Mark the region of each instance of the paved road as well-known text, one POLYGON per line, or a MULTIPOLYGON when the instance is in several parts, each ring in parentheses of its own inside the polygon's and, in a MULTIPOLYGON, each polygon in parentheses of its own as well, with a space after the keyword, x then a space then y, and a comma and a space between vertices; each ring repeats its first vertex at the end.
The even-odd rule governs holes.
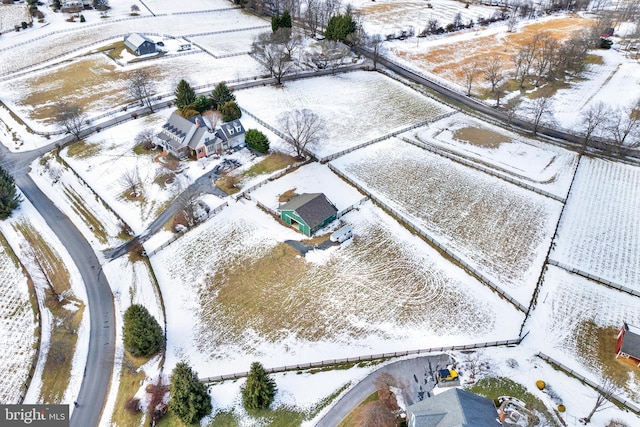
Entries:
POLYGON ((315 427, 335 427, 361 402, 367 397, 376 391, 374 381, 382 372, 387 372, 406 385, 404 399, 408 406, 427 397, 427 393, 431 391, 435 385, 433 373, 437 370, 445 367, 452 362, 447 354, 439 354, 403 360, 386 365, 375 371, 358 383, 341 398, 317 423, 315 427))
POLYGON ((83 379, 78 397, 79 407, 74 409, 70 425, 74 427, 84 427, 97 425, 106 398, 113 367, 115 347, 115 318, 112 293, 99 261, 89 243, 73 224, 37 186, 28 174, 28 165, 37 158, 55 147, 55 142, 46 147, 25 153, 11 153, 7 148, 0 144, 1 163, 14 177, 16 184, 43 217, 52 230, 60 240, 78 268, 86 289, 88 310, 90 317, 90 327, 89 346, 83 379))

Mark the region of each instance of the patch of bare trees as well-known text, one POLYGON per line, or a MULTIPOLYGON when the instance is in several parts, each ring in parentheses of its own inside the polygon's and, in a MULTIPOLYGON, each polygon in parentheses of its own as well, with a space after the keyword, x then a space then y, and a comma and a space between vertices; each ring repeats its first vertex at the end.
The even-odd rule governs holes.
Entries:
POLYGON ((529 119, 533 125, 532 131, 535 136, 540 126, 548 124, 553 120, 553 111, 550 97, 546 96, 541 96, 536 98, 529 103, 525 110, 529 119))
POLYGON ((284 28, 280 28, 274 33, 264 33, 259 35, 252 44, 252 52, 254 56, 268 73, 275 78, 278 85, 281 84, 282 78, 293 70, 295 66, 292 57, 295 46, 290 44, 289 39, 280 31, 284 28))
POLYGON ((496 101, 496 106, 499 107, 503 92, 501 86, 506 76, 505 68, 505 64, 499 55, 494 55, 484 64, 483 72, 486 80, 490 85, 490 91, 493 97, 496 101))
POLYGON ((151 150, 155 148, 154 137, 155 139, 155 131, 151 128, 146 128, 141 131, 135 136, 134 141, 137 145, 141 145, 146 150, 151 150))

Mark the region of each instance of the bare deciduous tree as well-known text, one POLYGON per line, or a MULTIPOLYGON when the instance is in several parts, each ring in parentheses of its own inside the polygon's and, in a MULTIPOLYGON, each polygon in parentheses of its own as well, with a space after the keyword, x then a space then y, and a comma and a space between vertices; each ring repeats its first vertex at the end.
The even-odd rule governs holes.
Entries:
POLYGON ((155 133, 152 128, 145 128, 137 134, 133 141, 137 144, 141 144, 145 150, 151 150, 156 147, 154 143, 155 133))
POLYGON ((489 59, 484 68, 484 74, 486 79, 490 85, 490 91, 496 100, 496 106, 499 107, 501 96, 502 98, 502 90, 500 89, 500 85, 505 78, 504 63, 499 55, 494 55, 489 59))
POLYGON ((276 78, 276 84, 281 84, 282 77, 290 73, 293 69, 294 65, 284 44, 280 43, 272 39, 272 35, 268 33, 264 33, 257 37, 252 46, 252 52, 256 59, 261 63, 263 67, 272 77, 276 78))
POLYGON ((203 117, 206 121, 210 130, 214 132, 217 126, 221 121, 221 116, 219 112, 212 110, 208 110, 202 114, 203 117))
POLYGON ((138 171, 137 167, 135 168, 126 170, 121 176, 120 181, 125 187, 125 191, 128 191, 131 197, 135 198, 138 197, 142 188, 142 181, 138 171))
POLYGON ((472 61, 472 62, 465 64, 462 69, 464 80, 465 85, 467 92, 467 96, 471 95, 473 84, 478 74, 478 61, 472 61))
POLYGON ((589 414, 585 417, 578 420, 585 425, 591 422, 591 419, 594 414, 603 410, 610 406, 610 402, 609 401, 615 390, 616 386, 614 382, 611 379, 605 378, 603 382, 600 384, 600 388, 597 390, 598 394, 595 401, 594 405, 589 414))
POLYGON ((620 108, 613 111, 610 117, 611 119, 609 123, 605 128, 607 132, 611 137, 615 145, 619 147, 622 147, 630 136, 632 137, 636 135, 640 121, 640 117, 634 108, 620 108))
POLYGON ((76 141, 80 140, 80 135, 86 123, 86 119, 87 117, 80 105, 63 102, 59 102, 54 105, 55 115, 55 119, 58 125, 68 133, 74 136, 76 141))
POLYGON ((533 125, 533 129, 532 130, 534 135, 536 134, 540 126, 546 123, 552 119, 553 112, 550 97, 546 96, 541 96, 536 98, 527 106, 526 111, 528 113, 528 117, 531 121, 533 125))
POLYGON ((148 108, 150 112, 153 112, 152 99, 156 92, 156 85, 150 73, 144 70, 140 69, 133 72, 129 79, 128 91, 131 97, 135 100, 141 103, 148 108))
POLYGON ((581 123, 583 131, 584 143, 584 147, 585 151, 594 134, 594 133, 604 122, 608 113, 608 108, 603 102, 599 102, 592 105, 580 114, 581 123))
POLYGON ((370 49, 372 53, 373 69, 376 70, 377 68, 377 63, 379 58, 383 40, 379 34, 376 34, 366 37, 366 46, 370 49))
POLYGON ((507 117, 507 124, 510 126, 513 120, 517 114, 520 108, 522 101, 520 97, 516 97, 509 100, 504 107, 507 117))
POLYGON ((278 117, 278 121, 283 131, 295 149, 298 158, 302 158, 307 146, 318 143, 320 139, 324 134, 325 130, 325 125, 324 120, 319 117, 316 113, 308 109, 297 109, 282 114, 278 117))

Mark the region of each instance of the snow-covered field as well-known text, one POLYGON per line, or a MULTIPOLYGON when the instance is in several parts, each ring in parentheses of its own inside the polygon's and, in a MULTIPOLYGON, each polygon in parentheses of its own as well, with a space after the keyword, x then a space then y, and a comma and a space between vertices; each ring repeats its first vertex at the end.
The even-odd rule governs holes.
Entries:
POLYGON ((640 325, 640 300, 616 290, 611 289, 556 267, 549 266, 539 293, 537 305, 524 329, 530 331, 530 337, 544 353, 598 383, 605 377, 612 377, 632 400, 637 402, 640 397, 640 379, 634 369, 630 363, 624 375, 612 374, 621 362, 615 360, 615 340, 617 332, 625 321, 633 325, 640 325), (610 328, 611 332, 605 336, 607 341, 602 343, 603 337, 598 333, 600 328, 610 328))
POLYGON ((449 108, 408 88, 403 84, 377 73, 359 71, 349 73, 288 82, 281 88, 270 86, 258 87, 237 91, 236 96, 239 104, 248 111, 278 129, 278 116, 290 110, 308 108, 321 117, 326 122, 326 136, 318 144, 306 147, 320 158, 341 151, 408 126, 434 118, 450 110, 449 108))
POLYGON ((340 170, 400 212, 404 212, 437 241, 490 277, 522 305, 528 305, 542 267, 561 208, 560 203, 446 159, 397 139, 389 139, 346 155, 331 163, 340 170))
MULTIPOLYGON (((492 341, 517 336, 518 325, 510 319, 523 317, 515 309, 461 270, 454 268, 435 251, 369 202, 345 216, 342 220, 354 226, 356 237, 351 244, 320 251, 311 251, 304 258, 282 241, 302 238, 299 233, 283 226, 248 202, 238 202, 179 240, 180 244, 170 246, 150 259, 157 276, 167 304, 168 332, 167 364, 171 366, 178 360, 187 359, 203 377, 246 370, 252 360, 260 360, 266 367, 311 361, 452 344, 456 342, 492 341), (260 305, 246 300, 244 295, 260 295, 260 305), (452 298, 457 304, 447 304, 452 298)), ((314 169, 309 169, 307 177, 312 178, 314 169)))
POLYGON ((468 116, 458 114, 437 122, 427 127, 410 131, 402 136, 435 146, 463 157, 476 163, 480 166, 488 166, 497 172, 507 174, 525 183, 563 198, 567 195, 577 163, 577 155, 573 152, 534 140, 468 116))
POLYGON ((31 367, 37 348, 36 328, 38 324, 29 299, 28 280, 21 267, 12 256, 10 248, 6 246, 3 237, 0 241, 0 343, 0 379, 0 402, 7 404, 17 404, 22 387, 31 367))
POLYGON ((560 224, 555 248, 551 254, 551 259, 640 292, 640 227, 637 220, 637 214, 640 209, 640 197, 638 190, 640 183, 640 167, 603 160, 583 157, 560 224))
POLYGON ((192 37, 191 40, 217 56, 243 53, 251 51, 253 41, 260 34, 271 31, 270 27, 269 28, 256 29, 219 34, 196 37, 192 37))

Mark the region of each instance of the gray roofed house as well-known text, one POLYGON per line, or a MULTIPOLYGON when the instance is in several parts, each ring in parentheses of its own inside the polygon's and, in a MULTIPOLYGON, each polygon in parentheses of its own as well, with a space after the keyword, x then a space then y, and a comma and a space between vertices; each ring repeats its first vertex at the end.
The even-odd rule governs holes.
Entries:
POLYGON ((492 400, 457 388, 453 388, 439 394, 416 403, 407 407, 407 427, 501 427, 497 410, 492 400))
POLYGON ((229 122, 222 123, 216 133, 217 137, 221 139, 228 147, 235 147, 241 145, 245 142, 245 130, 240 120, 237 119, 229 122))
POLYGON ((143 55, 157 52, 156 51, 156 44, 150 39, 145 36, 138 33, 131 33, 124 37, 124 42, 126 47, 134 53, 138 55, 143 55))
POLYGON ((632 360, 640 366, 640 328, 624 322, 618 335, 616 348, 617 352, 616 358, 621 356, 632 360))
POLYGON ((328 199, 323 193, 304 193, 295 197, 288 202, 279 207, 280 216, 283 221, 290 225, 297 225, 300 232, 308 236, 312 235, 318 230, 334 220, 337 214, 337 209, 328 199))

